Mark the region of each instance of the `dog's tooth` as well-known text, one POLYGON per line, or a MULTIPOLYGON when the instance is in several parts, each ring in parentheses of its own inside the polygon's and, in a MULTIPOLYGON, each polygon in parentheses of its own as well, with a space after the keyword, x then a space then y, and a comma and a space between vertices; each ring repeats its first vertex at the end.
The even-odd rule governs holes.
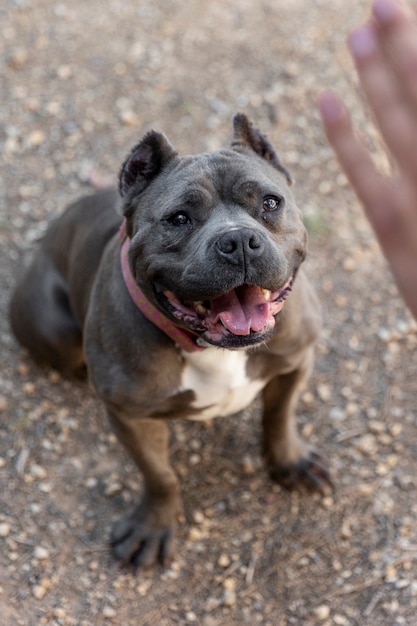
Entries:
POLYGON ((199 301, 194 303, 194 307, 197 313, 203 315, 207 313, 207 310, 203 303, 204 302, 199 301))
POLYGON ((265 300, 269 301, 271 296, 271 291, 266 289, 263 289, 262 287, 261 292, 263 296, 264 296, 265 300))

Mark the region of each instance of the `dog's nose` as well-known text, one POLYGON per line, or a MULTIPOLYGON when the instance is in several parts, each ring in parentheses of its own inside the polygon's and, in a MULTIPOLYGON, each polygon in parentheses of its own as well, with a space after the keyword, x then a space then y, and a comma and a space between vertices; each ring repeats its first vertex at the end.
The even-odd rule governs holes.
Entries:
POLYGON ((264 247, 263 241, 260 235, 254 231, 248 228, 243 228, 226 232, 220 236, 216 243, 216 248, 218 255, 235 265, 244 264, 259 256, 263 253, 264 247))

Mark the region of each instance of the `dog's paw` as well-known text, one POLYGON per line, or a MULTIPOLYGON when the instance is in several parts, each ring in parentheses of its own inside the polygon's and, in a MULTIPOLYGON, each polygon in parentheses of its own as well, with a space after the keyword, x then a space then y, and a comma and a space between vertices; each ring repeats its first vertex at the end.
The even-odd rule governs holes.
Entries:
POLYGON ((283 465, 276 464, 270 468, 270 475, 273 480, 289 491, 297 490, 304 493, 312 493, 317 492, 324 496, 330 494, 334 487, 326 461, 316 453, 312 451, 307 455, 302 457, 296 462, 291 464, 283 465))
POLYGON ((125 566, 131 566, 135 572, 140 568, 147 567, 156 563, 165 567, 170 563, 174 550, 174 524, 169 524, 162 526, 151 524, 149 518, 153 516, 144 514, 143 510, 140 506, 131 516, 115 524, 112 531, 110 541, 114 556, 125 566))

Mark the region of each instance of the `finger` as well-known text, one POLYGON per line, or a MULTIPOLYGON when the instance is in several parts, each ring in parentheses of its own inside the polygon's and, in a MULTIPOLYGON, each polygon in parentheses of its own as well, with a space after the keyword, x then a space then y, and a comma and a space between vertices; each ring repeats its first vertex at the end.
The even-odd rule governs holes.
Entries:
POLYGON ((380 22, 382 26, 395 22, 400 23, 415 19, 415 15, 403 0, 373 0, 372 5, 372 13, 376 20, 380 22))
POLYGON ((414 111, 408 107, 398 80, 382 54, 375 31, 371 24, 366 24, 351 33, 348 40, 350 49, 354 58, 364 94, 369 103, 387 145, 402 171, 414 179, 417 174, 417 152, 415 148, 417 133, 417 126, 414 111))
POLYGON ((364 206, 365 212, 377 235, 382 245, 401 248, 415 226, 415 193, 408 182, 394 178, 387 179, 378 172, 369 152, 354 130, 347 112, 339 98, 331 92, 324 92, 319 99, 319 108, 328 140, 354 190, 364 206))
POLYGON ((401 83, 402 88, 410 103, 415 107, 414 114, 417 115, 417 21, 416 16, 397 0, 375 0, 373 7, 373 15, 376 27, 376 32, 380 46, 386 58, 392 65, 393 69, 401 83))
POLYGON ((376 233, 385 255, 390 263, 402 294, 412 313, 417 319, 417 291, 415 284, 417 261, 417 228, 415 214, 415 192, 405 180, 385 179, 378 173, 368 152, 363 144, 354 133, 349 117, 343 105, 336 95, 330 92, 324 92, 319 99, 319 108, 327 137, 337 156, 339 161, 356 193, 363 204, 367 216, 376 233))
POLYGON ((378 172, 367 148, 354 132, 348 113, 339 98, 333 92, 325 92, 320 95, 318 104, 327 138, 335 153, 346 175, 359 198, 369 213, 371 221, 373 221, 373 207, 381 206, 384 196, 386 197, 386 181, 378 172))
MULTIPOLYGON (((392 188, 391 200, 393 213, 391 227, 389 231, 378 232, 378 228, 375 229, 384 252, 389 262, 397 283, 405 301, 417 320, 417 290, 416 285, 417 249, 417 228, 416 193, 406 180, 398 180, 396 185, 392 188)), ((378 215, 376 221, 378 227, 378 215)))

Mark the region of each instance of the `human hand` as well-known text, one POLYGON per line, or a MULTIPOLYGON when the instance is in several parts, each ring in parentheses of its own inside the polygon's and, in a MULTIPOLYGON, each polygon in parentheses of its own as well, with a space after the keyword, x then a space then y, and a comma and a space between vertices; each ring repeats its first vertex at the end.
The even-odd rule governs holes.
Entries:
POLYGON ((337 156, 352 186, 362 203, 369 220, 374 229, 404 299, 413 314, 417 319, 417 19, 397 0, 375 0, 372 5, 372 17, 368 22, 354 30, 347 40, 354 60, 364 94, 387 146, 397 166, 390 176, 384 176, 377 170, 368 150, 354 131, 349 115, 338 96, 331 92, 324 92, 319 99, 319 107, 327 137, 337 156))

